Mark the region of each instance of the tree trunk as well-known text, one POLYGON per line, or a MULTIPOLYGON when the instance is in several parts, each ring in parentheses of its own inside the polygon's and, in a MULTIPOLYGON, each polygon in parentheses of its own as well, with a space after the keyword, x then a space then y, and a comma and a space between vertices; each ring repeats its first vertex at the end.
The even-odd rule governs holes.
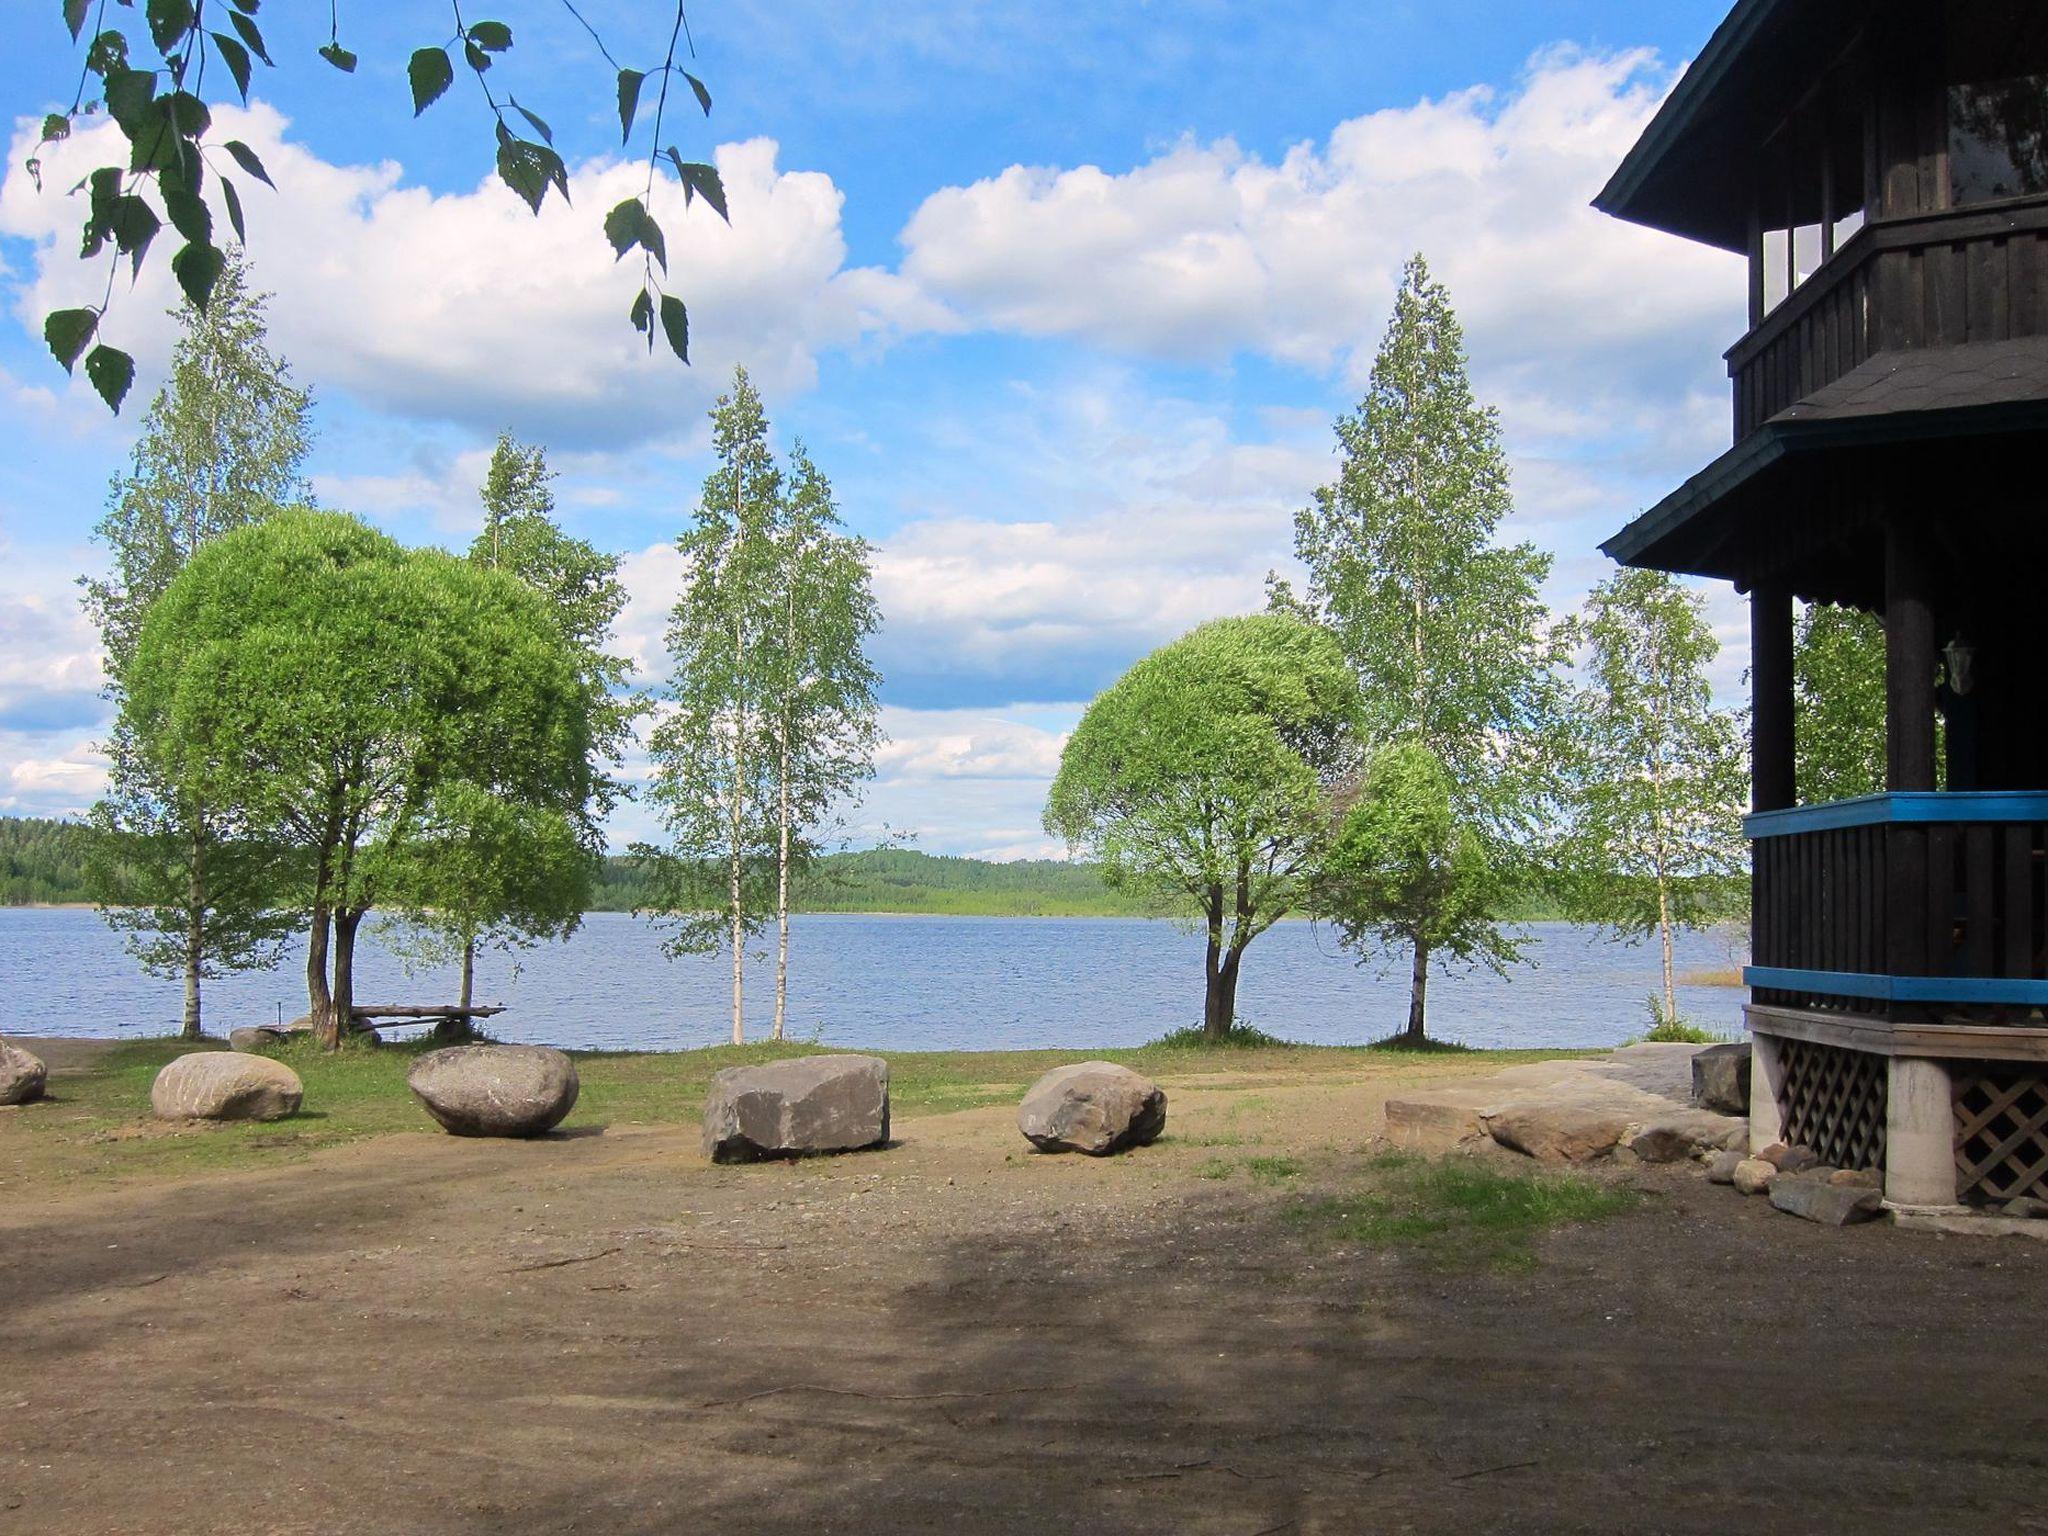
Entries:
POLYGON ((778 948, 773 1039, 784 1039, 786 1013, 789 947, 790 943, 789 904, 791 817, 789 782, 790 751, 788 723, 785 717, 779 744, 778 877, 778 948))
POLYGON ((308 945, 306 968, 310 1018, 315 1042, 323 1049, 333 1049, 339 1044, 339 1033, 328 977, 329 944, 331 913, 322 899, 314 906, 308 945))
POLYGON ((472 1006, 475 959, 475 934, 466 934, 463 951, 459 993, 459 1005, 466 1010, 472 1006))
POLYGON ((1418 1047, 1427 1044, 1426 1025, 1426 1000, 1430 946, 1417 937, 1412 944, 1411 996, 1408 1020, 1401 1041, 1405 1046, 1418 1047))
POLYGON ((333 977, 331 1009, 336 1023, 336 1042, 353 1029, 353 963, 356 935, 365 913, 360 909, 338 911, 334 914, 333 977))
POLYGON ((1674 941, 1667 887, 1660 878, 1658 891, 1659 905, 1659 926, 1662 954, 1662 972, 1665 1008, 1665 1020, 1675 1024, 1677 1020, 1675 995, 1674 958, 1674 941))
MULTIPOLYGON (((476 1034, 473 1018, 466 1012, 459 1016, 442 1018, 436 1022, 433 1032, 433 1042, 437 1047, 458 1045, 474 1041, 476 1034)), ((473 1004, 475 948, 475 935, 465 934, 462 957, 458 1007, 467 1011, 473 1004)))
POLYGON ((203 1038, 202 1018, 201 979, 205 948, 205 888, 203 859, 204 839, 195 821, 192 837, 190 870, 188 883, 184 967, 184 1004, 181 1033, 183 1040, 196 1041, 203 1038))
POLYGON ((1208 900, 1208 920, 1205 953, 1205 998, 1203 1028, 1205 1038, 1213 1042, 1224 1038, 1233 1024, 1235 1015, 1236 955, 1232 951, 1227 959, 1223 941, 1223 894, 1220 886, 1211 886, 1208 900))

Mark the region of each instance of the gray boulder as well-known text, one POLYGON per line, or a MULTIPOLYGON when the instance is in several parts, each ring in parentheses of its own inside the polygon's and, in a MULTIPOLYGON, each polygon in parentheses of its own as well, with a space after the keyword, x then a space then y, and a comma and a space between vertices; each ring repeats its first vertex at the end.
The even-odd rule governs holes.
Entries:
POLYGON ((284 1030, 268 1026, 235 1028, 228 1037, 229 1045, 232 1050, 242 1052, 260 1051, 285 1042, 289 1037, 284 1030))
POLYGON ((1723 1150, 1731 1144, 1731 1131, 1741 1131, 1746 1138, 1746 1126, 1721 1115, 1704 1111, 1682 1109, 1648 1124, 1630 1140, 1629 1146, 1641 1161, 1648 1163, 1673 1163, 1707 1152, 1723 1150))
POLYGON ((1732 1149, 1719 1152, 1708 1164, 1707 1178, 1710 1183, 1721 1185, 1733 1185, 1736 1169, 1747 1160, 1746 1154, 1740 1150, 1732 1149))
POLYGON ((581 1085, 574 1062, 561 1050, 533 1045, 466 1045, 427 1052, 418 1058, 408 1074, 408 1087, 436 1122, 455 1136, 533 1138, 554 1129, 575 1106, 581 1085))
POLYGON ((1874 1218, 1882 1207, 1882 1197, 1877 1191, 1833 1184, 1821 1179, 1802 1177, 1780 1177, 1773 1181, 1769 1191, 1770 1203, 1778 1209, 1827 1226, 1841 1226, 1874 1218))
POLYGON ((1166 1119, 1166 1096, 1154 1083, 1128 1068, 1105 1062, 1091 1061, 1055 1069, 1042 1076, 1025 1095, 1018 1112, 1018 1129, 1038 1150, 1051 1152, 1074 1151, 1097 1157, 1153 1142, 1163 1130, 1166 1119))
POLYGON ((887 1143, 890 1125, 887 1063, 880 1058, 855 1055, 817 1055, 722 1071, 712 1079, 704 1110, 703 1143, 706 1155, 719 1164, 858 1150, 887 1143))
POLYGON ((1821 1166, 1821 1159, 1813 1149, 1802 1144, 1774 1143, 1755 1155, 1772 1164, 1780 1173, 1799 1174, 1821 1166))
POLYGON ((1691 1060, 1693 1102, 1701 1108, 1728 1115, 1748 1115, 1750 1102, 1752 1053, 1749 1043, 1738 1042, 1707 1047, 1697 1052, 1691 1060))
POLYGON ((24 1104, 42 1098, 47 1082, 47 1070, 41 1058, 0 1040, 0 1106, 24 1104))
POLYGON ((300 1078, 286 1066, 270 1058, 235 1052, 200 1052, 178 1057, 160 1071, 151 1089, 152 1110, 160 1118, 178 1120, 268 1121, 298 1112, 304 1096, 300 1078))

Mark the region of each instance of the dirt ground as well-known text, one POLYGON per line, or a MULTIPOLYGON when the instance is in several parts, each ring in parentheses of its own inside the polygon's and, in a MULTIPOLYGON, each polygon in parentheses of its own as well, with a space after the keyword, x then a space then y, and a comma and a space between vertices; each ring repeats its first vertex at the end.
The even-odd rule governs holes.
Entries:
POLYGON ((1811 1227, 1675 1169, 1616 1174, 1651 1192, 1633 1213, 1541 1237, 1533 1271, 1444 1268, 1404 1251, 1341 1247, 1283 1216, 1300 1187, 1335 1186, 1378 1131, 1384 1075, 1223 1088, 1173 1081, 1169 1141, 1110 1162, 1031 1155, 1003 1109, 913 1119, 890 1150, 798 1165, 712 1169, 684 1129, 590 1131, 519 1145, 402 1134, 349 1145, 283 1169, 84 1192, 15 1193, 0 1214, 0 1533, 849 1533, 1715 1532, 2048 1532, 2048 1359, 2040 1344, 2048 1255, 2033 1242, 1811 1227), (1283 1186, 1216 1172, 1220 1161, 1281 1152, 1303 1160, 1302 1179, 1283 1186))

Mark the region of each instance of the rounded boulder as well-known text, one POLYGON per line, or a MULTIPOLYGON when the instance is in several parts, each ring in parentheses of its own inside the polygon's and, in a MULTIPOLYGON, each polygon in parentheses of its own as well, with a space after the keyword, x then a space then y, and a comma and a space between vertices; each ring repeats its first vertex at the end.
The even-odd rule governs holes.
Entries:
POLYGON ((303 1084, 293 1070, 270 1058, 236 1052, 200 1052, 178 1057, 160 1071, 150 1091, 153 1110, 159 1118, 177 1120, 262 1121, 279 1119, 299 1111, 303 1098, 303 1084))
POLYGON ((561 1123, 576 1103, 580 1089, 579 1075, 571 1058, 558 1049, 530 1045, 466 1045, 435 1050, 420 1056, 408 1074, 408 1086, 431 1117, 447 1131, 458 1136, 527 1138, 542 1135, 561 1123))
POLYGON ((47 1070, 42 1060, 29 1052, 0 1040, 0 1106, 24 1104, 42 1098, 47 1082, 47 1070))
POLYGON ((283 1030, 268 1026, 235 1028, 228 1037, 230 1049, 240 1052, 258 1052, 283 1043, 289 1038, 283 1030))
POLYGON ((1097 1060, 1055 1069, 1041 1077, 1025 1095, 1018 1113, 1018 1129, 1039 1151, 1072 1151, 1100 1157, 1154 1141, 1163 1131, 1166 1119, 1166 1095, 1154 1083, 1128 1068, 1097 1060))

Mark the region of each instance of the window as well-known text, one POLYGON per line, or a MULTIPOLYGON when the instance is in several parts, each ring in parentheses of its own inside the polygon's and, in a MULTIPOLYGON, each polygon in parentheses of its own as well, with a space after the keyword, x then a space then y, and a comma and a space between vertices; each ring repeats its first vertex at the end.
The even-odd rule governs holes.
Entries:
POLYGON ((1865 118, 1867 94, 1859 70, 1845 63, 1765 143, 1762 154, 1764 174, 1759 190, 1761 236, 1754 257, 1761 270, 1757 289, 1763 317, 1775 309, 1815 274, 1866 220, 1865 118))
POLYGON ((1949 7, 1947 93, 1950 199, 1953 206, 2048 194, 2048 8, 2033 0, 1976 0, 1970 5, 1949 7))

